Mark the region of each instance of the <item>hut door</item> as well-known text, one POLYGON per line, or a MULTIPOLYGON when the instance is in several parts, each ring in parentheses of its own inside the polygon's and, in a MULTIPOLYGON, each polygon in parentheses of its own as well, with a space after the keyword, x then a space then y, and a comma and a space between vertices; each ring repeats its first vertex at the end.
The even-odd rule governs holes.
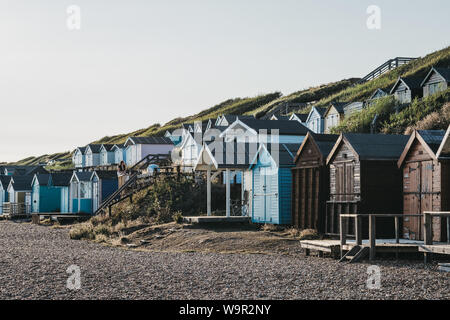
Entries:
MULTIPOLYGON (((410 163, 405 166, 403 174, 404 178, 404 210, 405 214, 420 214, 421 212, 421 164, 420 163, 410 163)), ((404 217, 404 238, 415 240, 421 239, 421 226, 422 222, 420 218, 416 217, 404 217)))
POLYGON ((98 209, 99 205, 99 185, 97 181, 93 182, 93 208, 94 212, 98 209))

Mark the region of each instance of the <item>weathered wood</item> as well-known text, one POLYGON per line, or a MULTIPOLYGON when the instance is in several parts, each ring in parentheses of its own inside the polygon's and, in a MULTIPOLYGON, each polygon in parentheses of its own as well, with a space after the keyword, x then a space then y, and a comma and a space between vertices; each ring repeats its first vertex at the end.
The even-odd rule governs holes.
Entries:
POLYGON ((399 237, 400 239, 399 232, 399 217, 397 216, 393 219, 395 219, 395 233, 396 243, 399 243, 399 237))
POLYGON ((361 215, 360 217, 359 215, 355 217, 355 227, 356 243, 357 245, 361 245, 362 243, 362 226, 361 215))

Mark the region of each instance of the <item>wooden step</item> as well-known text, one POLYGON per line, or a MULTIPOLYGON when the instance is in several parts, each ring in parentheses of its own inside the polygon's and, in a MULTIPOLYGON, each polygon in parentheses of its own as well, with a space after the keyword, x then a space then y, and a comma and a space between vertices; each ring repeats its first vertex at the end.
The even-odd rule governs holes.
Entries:
POLYGON ((446 272, 450 272, 450 263, 440 263, 439 266, 439 271, 446 272))

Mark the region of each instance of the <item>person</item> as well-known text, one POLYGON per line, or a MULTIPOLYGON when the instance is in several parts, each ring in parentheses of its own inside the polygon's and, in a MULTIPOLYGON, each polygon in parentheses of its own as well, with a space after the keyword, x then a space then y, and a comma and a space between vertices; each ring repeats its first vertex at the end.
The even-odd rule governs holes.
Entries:
POLYGON ((120 189, 125 182, 126 182, 127 170, 125 162, 122 160, 118 166, 117 172, 118 178, 118 186, 120 189))

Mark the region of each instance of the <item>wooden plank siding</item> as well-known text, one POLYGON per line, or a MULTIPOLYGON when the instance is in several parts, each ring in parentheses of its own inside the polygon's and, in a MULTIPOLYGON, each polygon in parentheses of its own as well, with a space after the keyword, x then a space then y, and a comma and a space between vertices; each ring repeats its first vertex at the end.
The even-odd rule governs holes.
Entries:
MULTIPOLYGON (((449 166, 448 162, 437 160, 428 152, 420 140, 416 138, 409 147, 406 156, 403 161, 401 168, 403 175, 403 198, 404 214, 421 214, 426 211, 446 211, 450 210, 449 195, 450 191, 449 166)), ((423 227, 423 220, 405 217, 403 224, 403 237, 412 240, 424 240, 423 227)), ((438 217, 434 217, 432 222, 433 224, 433 241, 444 241, 447 239, 446 230, 446 218, 438 217)))

